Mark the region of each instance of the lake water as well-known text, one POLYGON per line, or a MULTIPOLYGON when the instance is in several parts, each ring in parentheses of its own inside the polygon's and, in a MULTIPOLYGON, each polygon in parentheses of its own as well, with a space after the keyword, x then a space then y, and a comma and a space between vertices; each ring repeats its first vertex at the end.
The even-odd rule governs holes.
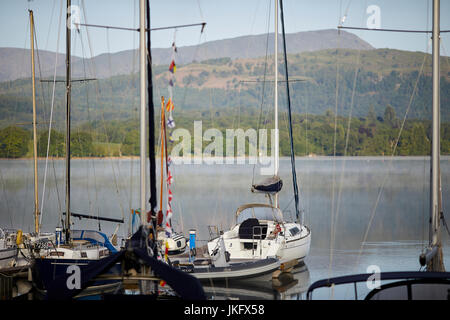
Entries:
MULTIPOLYGON (((416 271, 420 268, 418 257, 427 243, 429 210, 429 157, 402 157, 394 158, 370 157, 346 158, 314 157, 297 159, 296 163, 301 205, 304 215, 304 221, 312 230, 311 252, 306 261, 306 267, 294 274, 297 282, 277 290, 246 287, 242 288, 228 288, 224 293, 218 288, 213 288, 212 296, 218 298, 222 295, 229 297, 251 297, 265 299, 291 299, 304 298, 307 287, 317 280, 327 277, 367 271, 367 266, 376 265, 382 271, 405 270, 416 271)), ((233 225, 235 211, 242 204, 253 202, 268 202, 264 195, 250 193, 254 169, 257 174, 260 169, 249 164, 239 165, 184 165, 172 165, 173 183, 173 221, 175 230, 188 234, 189 229, 196 229, 200 245, 209 239, 208 225, 214 225, 223 230, 233 225)), ((139 159, 76 159, 71 161, 71 208, 72 212, 119 218, 124 217, 126 223, 119 228, 119 236, 126 236, 129 230, 130 209, 139 207, 139 159)), ((0 226, 7 228, 20 228, 26 231, 33 231, 33 209, 34 203, 33 160, 0 160, 0 226)), ((42 216, 42 231, 54 231, 61 211, 65 211, 65 169, 63 160, 49 160, 42 216)), ((280 175, 284 183, 280 196, 280 207, 284 212, 286 218, 293 217, 294 209, 290 160, 281 158, 280 175)), ((449 204, 450 157, 441 157, 443 210, 450 223, 450 217, 447 208, 449 204)), ((342 292, 318 292, 318 298, 353 298, 353 290, 342 292)), ((447 232, 442 229, 445 263, 448 269, 450 265, 450 244, 447 232)), ((99 226, 95 221, 74 219, 75 228, 90 228, 98 230, 99 226)), ((45 161, 39 160, 40 200, 41 204, 45 161)), ((117 225, 109 222, 101 222, 100 229, 108 234, 112 233, 117 225)), ((262 178, 256 174, 255 179, 262 178)))

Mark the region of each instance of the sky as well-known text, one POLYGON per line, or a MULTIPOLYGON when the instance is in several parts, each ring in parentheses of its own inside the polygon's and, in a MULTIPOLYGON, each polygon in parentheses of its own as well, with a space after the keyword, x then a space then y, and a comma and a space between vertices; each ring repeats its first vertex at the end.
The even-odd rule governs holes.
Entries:
MULTIPOLYGON (((152 48, 168 48, 176 38, 177 47, 200 44, 209 41, 273 32, 273 24, 274 0, 151 0, 151 27, 160 27, 205 22, 207 23, 204 33, 200 34, 200 27, 161 31, 152 31, 152 48)), ((374 16, 373 12, 367 9, 376 6, 380 12, 377 21, 379 28, 423 30, 432 30, 432 0, 284 0, 285 26, 287 33, 336 28, 340 20, 345 16, 344 26, 355 27, 367 27, 374 16)), ((38 48, 53 51, 65 52, 65 34, 64 29, 66 0, 0 0, 0 47, 29 48, 29 39, 28 8, 34 11, 38 48)), ((137 28, 139 24, 139 0, 72 0, 72 6, 78 6, 81 23, 137 28)), ((109 52, 113 53, 138 47, 138 32, 81 27, 81 33, 72 32, 72 55, 87 57, 109 52)), ((373 31, 351 31, 376 48, 388 48, 412 51, 431 52, 430 36, 425 34, 399 33, 392 33, 373 31)), ((450 0, 441 0, 441 30, 450 30, 450 0)), ((450 33, 442 33, 441 55, 450 55, 450 33)))

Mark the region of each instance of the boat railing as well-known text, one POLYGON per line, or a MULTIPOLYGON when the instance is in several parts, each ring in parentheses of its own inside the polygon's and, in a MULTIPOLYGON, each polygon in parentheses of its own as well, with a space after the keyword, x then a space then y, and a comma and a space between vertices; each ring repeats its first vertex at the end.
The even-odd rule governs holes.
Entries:
POLYGON ((263 256, 262 255, 262 236, 263 226, 259 225, 252 227, 252 257, 255 257, 255 240, 259 240, 257 243, 257 252, 259 249, 259 257, 263 256), (254 232, 257 231, 258 231, 258 233, 254 232))
POLYGON ((208 225, 209 239, 210 240, 214 239, 219 237, 220 234, 217 226, 215 225, 208 225))
MULTIPOLYGON (((406 289, 402 291, 402 295, 394 294, 397 295, 394 299, 399 300, 401 299, 412 300, 411 285, 427 284, 430 285, 436 284, 441 285, 441 284, 450 285, 450 272, 434 272, 412 271, 404 271, 402 272, 383 272, 376 274, 378 282, 380 281, 379 287, 372 289, 369 293, 364 296, 366 300, 376 299, 378 294, 384 290, 387 290, 391 288, 403 286, 406 289), (381 283, 383 281, 395 281, 390 283, 384 284, 381 283)), ((354 299, 357 300, 359 299, 357 284, 360 283, 372 283, 375 278, 373 273, 369 273, 365 274, 360 274, 340 276, 317 281, 310 286, 307 292, 307 300, 312 300, 312 295, 314 291, 320 288, 333 288, 334 291, 337 285, 353 285, 354 289, 354 299)), ((448 289, 444 286, 444 295, 448 295, 448 289)))

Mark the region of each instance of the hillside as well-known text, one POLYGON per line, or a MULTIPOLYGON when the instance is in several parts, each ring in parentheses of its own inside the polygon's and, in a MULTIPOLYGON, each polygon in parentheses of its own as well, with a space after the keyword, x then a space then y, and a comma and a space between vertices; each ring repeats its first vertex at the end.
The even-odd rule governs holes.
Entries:
MULTIPOLYGON (((188 64, 195 60, 199 61, 227 57, 232 59, 245 58, 254 58, 264 56, 266 51, 267 34, 246 36, 234 38, 207 42, 193 46, 183 46, 178 48, 177 63, 182 64, 188 64)), ((120 52, 102 54, 91 58, 86 57, 83 59, 72 55, 71 61, 72 73, 74 78, 87 76, 89 77, 106 78, 117 75, 126 75, 138 70, 138 50, 128 50, 120 52)), ((369 44, 351 33, 342 31, 338 38, 337 30, 320 30, 287 34, 287 52, 292 53, 297 53, 321 50, 339 47, 340 48, 359 49, 366 50, 373 49, 369 44)), ((30 77, 30 53, 29 49, 11 48, 0 48, 0 82, 30 77)), ((52 78, 54 73, 55 52, 40 50, 39 55, 39 63, 43 78, 52 78)), ((171 48, 152 48, 152 57, 154 65, 168 64, 171 54, 171 48)), ((65 54, 59 54, 57 60, 57 76, 65 76, 65 54)), ((273 34, 269 34, 268 47, 269 53, 273 53, 273 34)))
MULTIPOLYGON (((350 112, 355 71, 358 71, 352 113, 353 117, 365 117, 372 107, 376 116, 382 116, 386 107, 391 104, 398 117, 403 117, 409 105, 422 63, 425 59, 424 71, 419 80, 416 93, 408 112, 408 118, 430 119, 431 101, 431 56, 422 53, 385 49, 370 50, 330 49, 288 55, 290 79, 302 79, 306 81, 291 83, 292 105, 295 113, 323 114, 328 110, 336 111, 336 75, 338 70, 338 116, 348 116, 350 112), (360 60, 358 67, 358 55, 360 60)), ((222 112, 228 108, 240 108, 249 112, 258 112, 263 101, 264 110, 270 110, 273 99, 273 62, 270 56, 266 58, 231 59, 227 58, 212 59, 183 65, 179 63, 175 77, 174 99, 176 108, 175 112, 191 110, 222 112), (250 80, 263 81, 265 69, 267 82, 264 88, 262 82, 240 82, 250 80), (263 88, 266 96, 262 100, 263 88)), ((87 83, 74 83, 72 90, 72 116, 75 123, 98 120, 120 120, 133 119, 137 117, 136 109, 139 103, 137 74, 116 76, 87 83)), ((30 78, 0 83, 0 127, 4 127, 12 123, 31 121, 31 83, 30 78)), ((450 58, 441 57, 441 121, 450 121, 450 58)), ((159 105, 159 97, 166 94, 169 75, 167 64, 153 67, 155 106, 159 105)), ((50 83, 38 83, 38 112, 40 121, 48 121, 52 88, 50 83)), ((58 83, 56 93, 56 104, 53 118, 58 126, 63 124, 65 118, 64 103, 64 86, 58 83)), ((286 111, 284 84, 280 83, 280 111, 286 111)), ((281 80, 283 80, 284 66, 280 63, 281 80)))

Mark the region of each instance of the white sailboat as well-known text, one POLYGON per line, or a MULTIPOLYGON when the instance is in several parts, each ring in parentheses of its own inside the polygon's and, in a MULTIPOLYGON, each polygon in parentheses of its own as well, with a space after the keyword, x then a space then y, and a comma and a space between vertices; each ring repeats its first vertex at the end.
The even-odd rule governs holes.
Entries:
MULTIPOLYGON (((279 207, 278 194, 282 187, 282 183, 279 177, 279 143, 278 120, 278 0, 275 0, 275 50, 274 57, 275 81, 274 104, 275 128, 274 159, 275 165, 274 176, 270 178, 263 184, 253 186, 251 191, 263 192, 274 196, 274 204, 247 204, 238 208, 235 214, 235 225, 229 230, 223 233, 226 251, 230 253, 230 259, 264 259, 276 255, 282 263, 294 260, 300 262, 308 255, 310 248, 311 233, 309 228, 299 221, 289 222, 284 219, 283 214, 279 207)), ((210 255, 218 246, 220 236, 209 241, 207 245, 210 255)))
POLYGON ((0 269, 5 268, 7 268, 12 266, 17 256, 17 248, 15 244, 16 243, 11 243, 11 238, 4 230, 0 228, 0 269))
MULTIPOLYGON (((34 36, 35 32, 34 27, 34 18, 33 11, 29 9, 30 29, 31 72, 32 86, 33 123, 33 149, 34 171, 34 232, 25 233, 21 230, 11 230, 6 233, 2 232, 4 240, 1 245, 3 249, 11 253, 15 251, 18 253, 10 261, 7 265, 9 267, 23 267, 30 264, 34 255, 43 256, 47 255, 52 243, 55 242, 55 233, 45 233, 40 230, 39 217, 38 179, 37 158, 37 129, 36 104, 35 67, 34 36)), ((0 267, 5 266, 4 262, 0 267)))

